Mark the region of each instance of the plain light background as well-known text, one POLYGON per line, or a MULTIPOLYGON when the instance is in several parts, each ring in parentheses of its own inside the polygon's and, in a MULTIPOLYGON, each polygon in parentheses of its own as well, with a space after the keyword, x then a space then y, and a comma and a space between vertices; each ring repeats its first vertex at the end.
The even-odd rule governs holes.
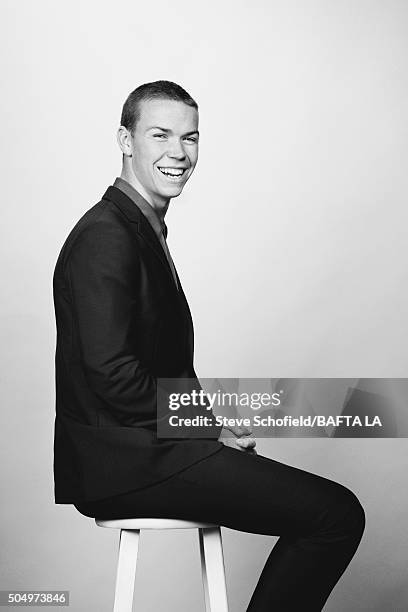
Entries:
MULTIPOLYGON (((406 283, 407 174, 408 4, 402 0, 356 0, 171 2, 3 0, 0 11, 2 72, 1 117, 2 334, 1 557, 0 589, 70 589, 72 612, 107 611, 112 607, 118 533, 100 529, 70 506, 54 506, 52 472, 55 326, 52 299, 52 273, 61 245, 77 219, 97 201, 119 173, 121 160, 115 137, 124 98, 139 84, 158 79, 174 80, 184 86, 200 104, 200 161, 182 196, 172 202, 168 215, 169 244, 193 312, 196 332, 196 369, 201 377, 405 377, 408 354, 408 295, 406 283)), ((367 527, 360 548, 325 606, 326 612, 407 611, 407 440, 263 439, 258 444, 259 453, 343 483, 357 494, 367 513, 367 527)), ((204 611, 195 533, 145 534, 136 584, 135 608, 143 612, 204 611)), ((225 554, 231 611, 244 612, 265 559, 276 539, 224 530, 225 554)))

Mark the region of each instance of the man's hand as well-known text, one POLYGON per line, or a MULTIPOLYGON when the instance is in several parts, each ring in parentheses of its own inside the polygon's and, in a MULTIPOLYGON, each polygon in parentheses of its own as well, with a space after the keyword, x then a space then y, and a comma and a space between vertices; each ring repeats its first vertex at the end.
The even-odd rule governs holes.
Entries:
POLYGON ((225 445, 238 450, 247 452, 250 454, 256 454, 255 445, 256 447, 256 442, 254 438, 248 436, 252 434, 251 430, 245 427, 237 426, 231 426, 227 427, 223 427, 218 440, 225 445))

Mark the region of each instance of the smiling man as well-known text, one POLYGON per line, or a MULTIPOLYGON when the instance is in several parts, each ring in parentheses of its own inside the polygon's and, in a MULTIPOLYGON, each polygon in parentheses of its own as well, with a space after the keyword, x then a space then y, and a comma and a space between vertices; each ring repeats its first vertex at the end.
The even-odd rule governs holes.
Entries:
MULTIPOLYGON (((156 391, 158 378, 189 379, 196 389, 201 389, 193 367, 193 329, 190 311, 166 242, 167 230, 164 220, 171 199, 179 195, 196 166, 198 155, 198 105, 183 88, 172 82, 159 81, 140 86, 129 95, 123 107, 117 140, 123 155, 121 176, 108 188, 101 201, 86 212, 71 231, 59 255, 54 274, 54 295, 57 329, 56 374, 56 409, 54 455, 55 497, 57 503, 91 502, 157 483, 202 459, 220 451, 223 445, 217 440, 222 428, 215 425, 206 429, 206 435, 194 439, 175 434, 177 440, 159 439, 156 429, 157 421, 156 391)), ((237 429, 234 437, 224 442, 242 450, 252 449, 254 442, 237 429)))
MULTIPOLYGON (((118 142, 123 154, 123 167, 121 177, 136 189, 152 207, 162 223, 171 199, 179 196, 196 165, 198 157, 198 112, 197 105, 183 89, 178 93, 175 84, 171 88, 167 85, 169 93, 178 94, 178 99, 166 99, 154 97, 143 99, 143 87, 136 90, 128 97, 123 109, 120 127, 118 131, 118 142)), ((164 83, 144 86, 152 97, 154 92, 153 85, 158 92, 163 94, 164 83)))
POLYGON ((124 158, 121 175, 105 193, 101 201, 88 210, 71 231, 60 252, 54 272, 54 298, 57 329, 56 364, 56 408, 54 450, 55 501, 59 504, 73 504, 85 516, 109 519, 145 516, 204 521, 255 533, 282 536, 270 554, 248 607, 251 612, 275 609, 280 611, 321 610, 330 592, 354 554, 364 529, 364 512, 355 495, 340 484, 256 454, 247 430, 235 428, 232 437, 219 441, 221 426, 211 425, 208 435, 196 438, 186 436, 164 439, 157 436, 156 392, 159 378, 191 381, 192 389, 201 389, 193 367, 193 328, 189 308, 166 243, 167 228, 163 221, 171 199, 179 195, 194 169, 198 158, 198 104, 180 86, 165 80, 143 85, 130 94, 124 105, 117 139, 124 158))

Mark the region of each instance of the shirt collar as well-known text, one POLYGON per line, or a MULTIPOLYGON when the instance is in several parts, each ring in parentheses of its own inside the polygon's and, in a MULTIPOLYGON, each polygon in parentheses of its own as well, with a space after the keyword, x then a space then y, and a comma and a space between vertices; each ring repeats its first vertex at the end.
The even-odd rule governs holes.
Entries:
POLYGON ((152 227, 155 233, 160 240, 162 234, 167 238, 167 227, 165 223, 161 222, 155 210, 132 185, 122 178, 118 177, 113 184, 113 186, 119 189, 133 201, 147 219, 152 227))

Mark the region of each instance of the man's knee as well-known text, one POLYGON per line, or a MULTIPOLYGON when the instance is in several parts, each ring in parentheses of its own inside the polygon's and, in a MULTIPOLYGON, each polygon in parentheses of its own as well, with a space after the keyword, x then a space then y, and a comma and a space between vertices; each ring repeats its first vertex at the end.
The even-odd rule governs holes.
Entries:
POLYGON ((352 491, 348 490, 350 498, 348 510, 345 519, 347 522, 347 527, 361 537, 364 531, 366 523, 366 518, 365 511, 360 501, 357 497, 352 491))
POLYGON ((364 509, 361 503, 355 494, 349 489, 339 484, 334 502, 331 505, 326 518, 327 523, 340 532, 353 534, 357 538, 361 538, 365 528, 366 522, 366 517, 364 509))

